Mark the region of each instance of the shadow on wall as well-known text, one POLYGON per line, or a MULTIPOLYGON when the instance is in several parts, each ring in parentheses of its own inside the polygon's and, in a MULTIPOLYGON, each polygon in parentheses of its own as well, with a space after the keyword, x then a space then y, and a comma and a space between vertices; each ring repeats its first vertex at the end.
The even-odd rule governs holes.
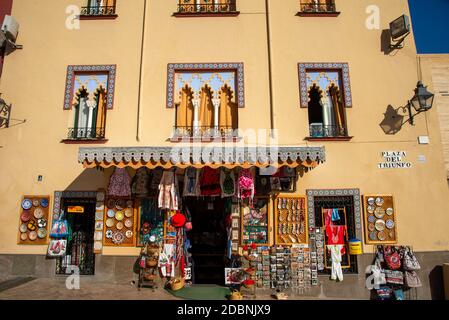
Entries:
POLYGON ((386 135, 393 135, 399 132, 403 126, 404 122, 403 123, 404 116, 399 114, 397 110, 392 107, 394 106, 389 105, 386 110, 384 114, 384 118, 380 124, 379 125, 386 135))
MULTIPOLYGON (((67 186, 64 191, 96 191, 99 189, 107 189, 109 182, 110 177, 113 173, 115 169, 113 167, 105 169, 101 168, 86 169, 67 186)), ((135 169, 127 168, 128 173, 132 178, 135 173, 135 169)))
POLYGON ((106 188, 108 184, 109 178, 113 171, 110 167, 109 169, 86 169, 68 185, 65 191, 95 191, 102 188, 106 188))
POLYGON ((444 284, 443 279, 443 267, 441 266, 437 266, 430 272, 429 276, 429 280, 432 300, 445 300, 444 284))

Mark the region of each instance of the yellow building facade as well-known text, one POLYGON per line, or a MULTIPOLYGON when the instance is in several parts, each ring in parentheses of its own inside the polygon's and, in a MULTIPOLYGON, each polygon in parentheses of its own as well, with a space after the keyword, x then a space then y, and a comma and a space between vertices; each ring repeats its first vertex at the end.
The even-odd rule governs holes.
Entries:
MULTIPOLYGON (((50 217, 55 208, 55 192, 88 192, 106 190, 115 166, 125 166, 132 178, 138 165, 130 165, 119 154, 147 148, 176 147, 181 143, 173 141, 173 129, 176 124, 176 108, 170 106, 170 69, 177 80, 179 74, 233 71, 235 88, 232 102, 238 113, 238 128, 244 132, 267 130, 253 142, 250 135, 225 144, 252 143, 267 144, 272 129, 279 148, 291 152, 299 150, 316 154, 313 170, 299 174, 294 192, 287 195, 305 197, 308 208, 308 218, 314 215, 317 198, 324 196, 351 196, 356 234, 363 243, 364 256, 359 256, 355 272, 347 275, 343 284, 333 284, 325 274, 318 277, 328 297, 370 297, 365 287, 365 266, 372 262, 376 246, 370 243, 364 196, 393 195, 395 215, 395 244, 412 246, 423 267, 420 273, 423 287, 418 289, 419 298, 430 298, 429 272, 449 259, 448 187, 437 107, 415 117, 415 125, 405 123, 396 134, 386 134, 380 125, 386 116, 388 106, 402 107, 412 98, 417 81, 422 80, 432 93, 433 87, 429 77, 422 78, 412 32, 406 39, 403 48, 387 55, 381 51, 382 30, 388 29, 390 22, 404 14, 410 16, 407 1, 336 0, 330 15, 313 9, 310 15, 299 0, 237 0, 234 8, 215 11, 197 14, 200 3, 192 2, 193 13, 181 11, 176 0, 131 0, 106 3, 103 7, 113 6, 116 11, 99 15, 94 11, 86 11, 79 19, 76 7, 88 6, 85 0, 42 0, 38 2, 14 0, 11 15, 21 24, 17 41, 24 47, 5 57, 0 86, 3 99, 12 105, 10 128, 0 130, 0 201, 1 205, 0 247, 5 273, 13 272, 21 257, 31 257, 42 268, 25 272, 48 276, 55 273, 54 261, 44 260, 48 245, 22 245, 18 236, 22 197, 28 195, 50 195, 50 217), (99 74, 108 76, 104 100, 103 140, 87 140, 69 134, 76 116, 72 103, 74 99, 69 75, 72 69, 76 89, 79 74, 91 75, 87 66, 101 66, 99 74), (319 84, 323 80, 311 78, 324 72, 328 82, 334 73, 338 79, 345 134, 311 134, 309 80, 319 84), (116 152, 117 160, 93 169, 93 158, 100 159, 100 152, 116 152), (397 152, 406 168, 384 168, 381 163, 393 162, 397 152), (301 90, 303 80, 307 89, 305 94, 301 90), (213 67, 225 64, 221 71, 213 67)), ((109 260, 125 269, 130 266, 141 250, 138 246, 104 246, 96 259, 97 276, 113 274, 109 260)), ((174 80, 173 103, 180 103, 178 82, 174 80)), ((274 244, 276 230, 270 230, 270 244, 274 244)), ((191 140, 193 145, 203 147, 211 144, 191 140)), ((270 206, 274 207, 276 195, 270 195, 270 206)), ((306 168, 302 159, 294 167, 306 168)))

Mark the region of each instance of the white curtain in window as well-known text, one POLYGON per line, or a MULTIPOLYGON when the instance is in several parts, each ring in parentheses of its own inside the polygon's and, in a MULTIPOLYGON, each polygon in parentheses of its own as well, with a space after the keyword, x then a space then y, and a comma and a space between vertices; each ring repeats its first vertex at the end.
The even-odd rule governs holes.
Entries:
POLYGON ((77 137, 86 137, 88 129, 90 126, 89 121, 89 117, 90 109, 88 106, 87 101, 88 97, 79 97, 78 117, 78 121, 76 125, 77 129, 78 127, 78 132, 76 133, 77 137))
POLYGON ((324 132, 332 132, 332 128, 329 126, 333 126, 335 123, 335 118, 333 105, 330 93, 329 91, 325 91, 324 95, 321 100, 322 109, 323 113, 323 120, 324 132))

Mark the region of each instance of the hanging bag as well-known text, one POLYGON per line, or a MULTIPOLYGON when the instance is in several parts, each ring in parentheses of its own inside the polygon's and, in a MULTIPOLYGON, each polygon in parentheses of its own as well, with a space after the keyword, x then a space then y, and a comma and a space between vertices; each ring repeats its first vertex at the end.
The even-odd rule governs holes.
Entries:
POLYGON ((404 275, 405 281, 405 285, 410 288, 415 288, 422 287, 422 284, 420 279, 416 271, 405 271, 405 277, 404 275))
POLYGON ((51 230, 50 235, 51 238, 56 238, 56 239, 68 237, 68 224, 67 220, 63 219, 64 215, 62 212, 58 220, 53 221, 51 230))
POLYGON ((404 274, 402 271, 394 270, 385 270, 386 280, 387 284, 402 285, 404 284, 404 274))
POLYGON ((401 267, 401 259, 400 255, 394 247, 390 246, 386 246, 384 249, 384 254, 385 260, 388 266, 391 270, 399 270, 401 267))
POLYGON ((403 260, 403 266, 404 270, 409 271, 416 271, 421 269, 420 263, 419 262, 412 250, 406 247, 403 260))

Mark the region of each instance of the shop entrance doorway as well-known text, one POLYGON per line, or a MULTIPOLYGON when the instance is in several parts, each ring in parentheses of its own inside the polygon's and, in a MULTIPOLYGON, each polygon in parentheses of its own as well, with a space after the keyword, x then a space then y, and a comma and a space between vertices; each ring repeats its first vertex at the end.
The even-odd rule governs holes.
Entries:
POLYGON ((73 266, 79 268, 79 275, 94 275, 95 264, 94 243, 95 213, 96 199, 63 199, 63 207, 65 219, 67 219, 69 232, 66 255, 56 260, 56 274, 60 275, 71 274, 74 270, 73 266))
POLYGON ((228 203, 229 199, 216 198, 185 198, 184 203, 191 215, 193 228, 188 234, 192 247, 189 251, 192 253, 193 265, 193 280, 195 284, 209 284, 224 285, 225 281, 224 277, 225 259, 227 244, 226 218, 230 211, 228 203))

